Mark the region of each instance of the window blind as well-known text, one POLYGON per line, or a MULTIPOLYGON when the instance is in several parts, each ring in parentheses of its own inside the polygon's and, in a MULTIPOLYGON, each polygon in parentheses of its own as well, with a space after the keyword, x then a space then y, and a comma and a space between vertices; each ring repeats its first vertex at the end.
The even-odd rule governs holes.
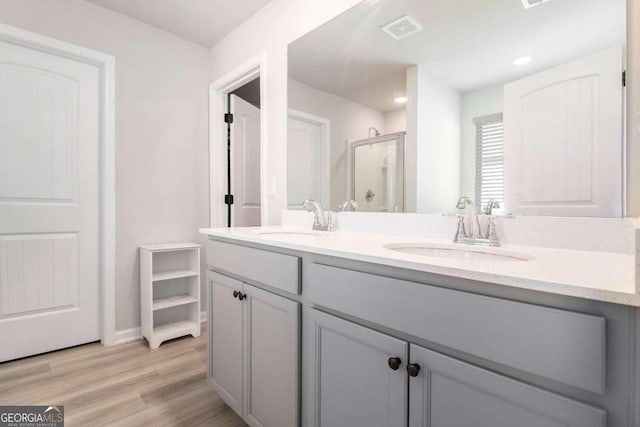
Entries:
POLYGON ((480 210, 487 206, 487 202, 491 199, 498 200, 502 205, 504 197, 504 140, 503 117, 502 113, 475 118, 474 123, 476 127, 476 195, 475 200, 480 210))

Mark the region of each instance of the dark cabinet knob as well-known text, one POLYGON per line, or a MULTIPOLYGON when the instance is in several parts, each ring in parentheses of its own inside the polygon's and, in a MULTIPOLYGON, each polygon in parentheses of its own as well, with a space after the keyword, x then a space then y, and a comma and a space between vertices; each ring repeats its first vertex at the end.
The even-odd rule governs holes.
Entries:
POLYGON ((243 293, 239 293, 238 298, 241 302, 242 301, 247 298, 246 294, 243 293))
POLYGON ((236 291, 233 292, 233 297, 236 298, 238 298, 240 294, 240 292, 236 291))
POLYGON ((407 365, 407 371, 409 375, 409 376, 414 377, 418 376, 420 370, 420 366, 419 365, 414 363, 411 363, 407 365))
POLYGON ((390 357, 388 360, 388 365, 393 371, 398 370, 401 364, 401 359, 397 357, 390 357))

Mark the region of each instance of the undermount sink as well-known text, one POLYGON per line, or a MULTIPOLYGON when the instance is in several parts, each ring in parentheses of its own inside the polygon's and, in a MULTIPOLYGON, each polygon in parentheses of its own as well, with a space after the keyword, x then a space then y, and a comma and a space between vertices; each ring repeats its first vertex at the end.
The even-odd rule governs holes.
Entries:
POLYGON ((493 247, 477 247, 465 245, 454 245, 414 243, 391 243, 382 246, 387 249, 402 253, 430 257, 469 260, 485 261, 516 262, 529 261, 535 258, 526 254, 515 252, 493 247))

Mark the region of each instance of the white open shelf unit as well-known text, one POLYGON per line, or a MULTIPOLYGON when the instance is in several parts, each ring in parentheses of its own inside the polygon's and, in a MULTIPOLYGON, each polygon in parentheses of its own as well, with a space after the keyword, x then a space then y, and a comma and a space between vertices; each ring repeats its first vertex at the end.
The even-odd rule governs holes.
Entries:
POLYGON ((189 243, 146 245, 140 247, 141 324, 143 337, 147 339, 151 348, 158 348, 163 341, 186 335, 199 336, 201 332, 200 319, 200 245, 189 243))

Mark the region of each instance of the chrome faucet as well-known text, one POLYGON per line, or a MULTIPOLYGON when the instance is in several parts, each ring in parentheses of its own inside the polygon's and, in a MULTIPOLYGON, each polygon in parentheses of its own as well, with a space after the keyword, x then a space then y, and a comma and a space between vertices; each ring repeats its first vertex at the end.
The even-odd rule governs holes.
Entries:
POLYGON ((469 214, 468 231, 465 227, 464 215, 459 216, 457 230, 454 239, 454 243, 460 243, 476 245, 493 246, 501 246, 495 230, 495 220, 492 214, 492 209, 500 207, 499 201, 492 199, 488 202, 484 212, 488 217, 487 233, 483 235, 482 234, 476 208, 470 198, 466 197, 461 197, 456 206, 459 209, 467 209, 469 214))
POLYGON ((312 229, 319 231, 332 231, 332 217, 331 212, 327 211, 323 208, 321 204, 312 199, 306 199, 303 204, 303 208, 310 212, 314 212, 315 214, 314 221, 312 229))
POLYGON ((500 209, 501 207, 499 200, 494 199, 490 199, 487 203, 487 204, 484 210, 485 215, 491 216, 493 211, 493 209, 500 209))
POLYGON ((344 204, 340 206, 340 211, 344 212, 348 209, 346 208, 351 208, 352 211, 356 211, 358 208, 359 207, 357 202, 355 200, 351 199, 349 200, 347 200, 344 204))
POLYGON ((476 208, 474 204, 469 197, 461 197, 458 201, 456 208, 459 209, 467 209, 469 214, 468 231, 465 237, 472 238, 477 238, 481 237, 480 230, 480 226, 476 208))

